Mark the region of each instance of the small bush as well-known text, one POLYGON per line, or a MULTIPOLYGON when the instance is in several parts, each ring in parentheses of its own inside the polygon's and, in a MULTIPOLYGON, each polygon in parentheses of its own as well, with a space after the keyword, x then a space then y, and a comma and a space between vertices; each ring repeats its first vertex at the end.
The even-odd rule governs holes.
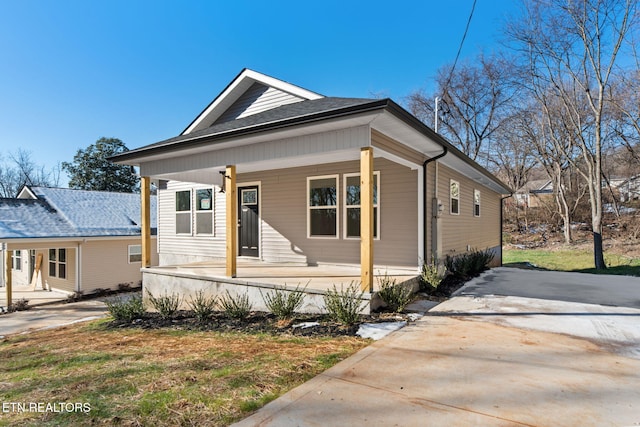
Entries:
POLYGON ((128 292, 132 291, 131 283, 119 283, 118 286, 118 290, 121 292, 128 292))
POLYGON ((446 275, 447 270, 446 267, 440 265, 438 261, 434 257, 430 263, 423 263, 421 271, 421 285, 425 291, 432 291, 436 290, 446 275))
POLYGON ((66 302, 76 302, 82 299, 83 295, 83 291, 76 291, 71 294, 68 295, 66 299, 66 302))
POLYGON ((301 291, 298 286, 292 291, 288 291, 283 287, 279 288, 276 286, 273 291, 269 292, 265 295, 261 293, 263 299, 269 311, 275 315, 279 319, 290 319, 294 314, 302 305, 304 301, 306 285, 301 291))
POLYGON ((149 296, 149 300, 155 310, 159 313, 162 318, 166 319, 171 317, 177 312, 180 305, 182 301, 182 298, 175 294, 169 295, 166 293, 162 296, 156 298, 151 292, 148 292, 149 296))
POLYGON ((378 296, 383 300, 390 311, 398 313, 402 312, 408 304, 412 301, 413 297, 411 288, 396 284, 396 279, 389 277, 386 271, 384 276, 378 278, 379 287, 378 296))
POLYGON ((474 250, 470 252, 455 256, 447 255, 445 259, 445 265, 448 271, 457 277, 464 279, 468 279, 476 276, 480 273, 488 268, 488 264, 493 258, 493 252, 487 249, 483 251, 479 250, 474 250))
POLYGON ((228 317, 238 319, 245 318, 249 314, 252 309, 252 305, 249 301, 248 292, 241 295, 232 296, 227 289, 225 296, 224 294, 220 300, 220 305, 222 306, 223 310, 228 317))
POLYGON ((217 302, 217 298, 215 296, 209 297, 204 296, 204 292, 201 290, 196 293, 195 298, 191 297, 188 303, 189 307, 193 312, 198 321, 202 322, 206 321, 211 318, 216 311, 217 302))
POLYGON ((323 297, 325 306, 329 315, 333 320, 347 325, 351 325, 357 322, 361 313, 365 308, 361 299, 365 291, 359 290, 358 282, 351 282, 345 291, 342 286, 339 292, 334 283, 333 290, 328 290, 323 297))
POLYGON ((145 313, 142 297, 138 295, 129 298, 115 297, 107 299, 105 303, 109 312, 114 319, 120 321, 127 321, 129 322, 137 318, 142 317, 145 313))
POLYGON ((93 290, 92 294, 93 294, 92 296, 98 297, 102 297, 108 295, 110 292, 110 290, 105 288, 97 288, 93 290))
POLYGON ((24 311, 29 309, 30 308, 29 304, 29 300, 25 299, 26 298, 21 298, 10 305, 7 310, 9 312, 24 311))

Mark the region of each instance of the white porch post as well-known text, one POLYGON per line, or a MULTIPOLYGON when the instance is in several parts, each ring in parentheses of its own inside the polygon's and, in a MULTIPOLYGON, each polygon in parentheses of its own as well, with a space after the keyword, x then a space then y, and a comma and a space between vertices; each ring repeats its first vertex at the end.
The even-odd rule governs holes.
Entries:
POLYGON ((151 233, 150 214, 150 177, 146 176, 142 176, 141 179, 141 253, 142 251, 141 262, 142 269, 151 266, 151 254, 150 247, 151 241, 150 237, 151 233))
POLYGON ((225 184, 226 208, 226 276, 231 277, 236 277, 237 273, 236 268, 237 244, 237 206, 236 173, 236 165, 228 165, 223 180, 226 180, 225 184))
POLYGON ((365 147, 361 149, 360 168, 360 217, 361 255, 361 289, 368 292, 373 292, 373 188, 373 147, 365 147))

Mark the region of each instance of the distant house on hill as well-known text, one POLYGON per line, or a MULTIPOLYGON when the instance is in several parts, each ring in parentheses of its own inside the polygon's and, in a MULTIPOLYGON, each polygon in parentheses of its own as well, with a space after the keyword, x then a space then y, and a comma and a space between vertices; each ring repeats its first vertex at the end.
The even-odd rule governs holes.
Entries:
POLYGON ((628 178, 614 179, 610 179, 611 186, 616 189, 619 193, 621 202, 627 202, 635 200, 640 200, 640 175, 636 175, 628 178))
MULTIPOLYGON (((98 289, 117 289, 119 284, 139 285, 141 279, 140 194, 133 194, 25 186, 16 198, 0 198, 0 241, 2 272, 0 286, 5 286, 9 275, 14 286, 31 286, 35 289, 53 289, 69 293, 80 292, 88 294, 98 289), (6 273, 10 265, 10 275, 6 273)), ((151 195, 151 223, 153 239, 155 240, 156 216, 156 197, 151 195)), ((157 264, 157 251, 152 250, 152 262, 157 264)))
POLYGON ((548 179, 544 179, 540 180, 533 180, 528 182, 514 193, 514 197, 518 206, 535 207, 539 207, 545 200, 549 200, 552 196, 554 190, 552 181, 548 179))

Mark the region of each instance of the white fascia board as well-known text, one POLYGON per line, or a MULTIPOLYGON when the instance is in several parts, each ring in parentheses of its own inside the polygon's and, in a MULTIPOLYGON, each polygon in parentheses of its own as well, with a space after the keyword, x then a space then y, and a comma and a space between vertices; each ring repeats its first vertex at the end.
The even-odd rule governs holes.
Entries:
POLYGON ((255 82, 260 83, 308 100, 318 99, 324 97, 316 93, 246 68, 224 91, 217 96, 214 100, 192 123, 181 135, 186 135, 197 129, 200 124, 206 120, 212 123, 255 82))
POLYGON ((20 192, 17 197, 19 199, 38 199, 37 195, 27 186, 25 185, 20 192))

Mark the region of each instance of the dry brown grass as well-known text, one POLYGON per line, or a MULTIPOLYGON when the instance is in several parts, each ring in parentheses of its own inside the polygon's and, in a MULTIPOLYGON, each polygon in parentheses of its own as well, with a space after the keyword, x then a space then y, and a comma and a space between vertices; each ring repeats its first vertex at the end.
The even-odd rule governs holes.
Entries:
POLYGON ((105 330, 98 323, 80 325, 9 338, 0 343, 0 401, 5 402, 81 402, 91 404, 90 413, 22 413, 11 411, 2 413, 1 425, 226 425, 247 415, 278 396, 321 372, 367 345, 367 341, 353 337, 315 338, 253 334, 132 329, 105 330))

